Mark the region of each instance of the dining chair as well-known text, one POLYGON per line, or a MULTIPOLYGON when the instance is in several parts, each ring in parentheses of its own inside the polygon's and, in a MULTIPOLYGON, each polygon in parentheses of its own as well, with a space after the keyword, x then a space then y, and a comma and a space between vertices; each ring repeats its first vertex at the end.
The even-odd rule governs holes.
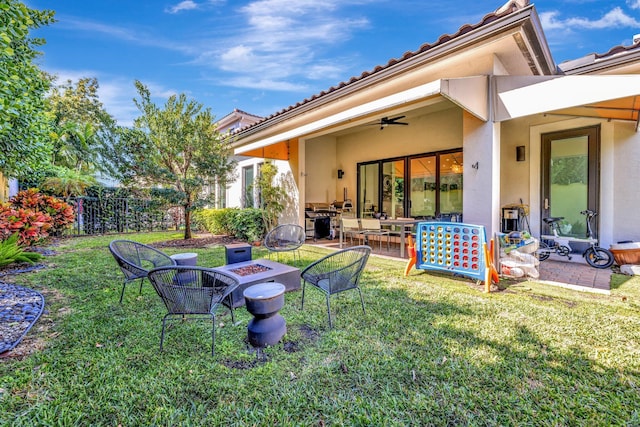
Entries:
POLYGON ((350 237, 352 246, 353 244, 353 239, 355 236, 360 244, 360 240, 363 236, 362 231, 360 227, 360 222, 358 218, 347 218, 343 217, 341 220, 342 233, 344 238, 350 237))
POLYGON ((382 238, 386 235, 387 245, 387 251, 391 250, 390 249, 390 230, 382 228, 381 223, 379 219, 371 218, 361 218, 361 228, 363 236, 367 238, 370 236, 377 236, 379 240, 379 245, 381 251, 382 249, 382 238))

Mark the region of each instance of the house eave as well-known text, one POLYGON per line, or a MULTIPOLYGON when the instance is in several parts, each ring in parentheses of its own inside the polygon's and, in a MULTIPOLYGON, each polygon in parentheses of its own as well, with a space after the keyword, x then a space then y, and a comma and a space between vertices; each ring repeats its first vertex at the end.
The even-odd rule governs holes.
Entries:
POLYGON ((617 69, 629 65, 637 64, 640 60, 640 49, 623 55, 607 57, 609 58, 599 59, 593 54, 585 58, 582 64, 579 60, 572 61, 567 64, 568 68, 564 68, 562 63, 559 65, 560 69, 567 75, 575 75, 607 72, 609 70, 617 69), (571 63, 575 63, 577 64, 569 69, 571 63))

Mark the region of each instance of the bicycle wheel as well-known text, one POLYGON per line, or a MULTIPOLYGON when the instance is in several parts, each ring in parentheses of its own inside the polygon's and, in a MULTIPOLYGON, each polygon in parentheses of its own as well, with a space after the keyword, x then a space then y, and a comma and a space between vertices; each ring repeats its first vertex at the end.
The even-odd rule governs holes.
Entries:
POLYGON ((540 240, 539 245, 539 246, 534 255, 538 258, 539 261, 543 261, 549 258, 551 251, 552 251, 546 243, 540 240))
POLYGON ((610 268, 614 261, 613 254, 608 250, 600 247, 594 246, 587 249, 584 254, 586 260, 589 265, 595 268, 601 269, 610 268))

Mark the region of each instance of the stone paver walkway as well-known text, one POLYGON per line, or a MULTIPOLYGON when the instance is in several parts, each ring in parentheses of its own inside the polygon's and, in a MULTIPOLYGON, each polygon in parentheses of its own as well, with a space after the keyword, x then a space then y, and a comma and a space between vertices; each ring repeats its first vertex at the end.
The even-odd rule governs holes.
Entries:
POLYGON ((597 269, 589 266, 586 262, 558 261, 550 259, 540 263, 539 269, 540 275, 539 281, 574 289, 602 293, 609 293, 610 289, 610 281, 612 273, 612 269, 597 269))

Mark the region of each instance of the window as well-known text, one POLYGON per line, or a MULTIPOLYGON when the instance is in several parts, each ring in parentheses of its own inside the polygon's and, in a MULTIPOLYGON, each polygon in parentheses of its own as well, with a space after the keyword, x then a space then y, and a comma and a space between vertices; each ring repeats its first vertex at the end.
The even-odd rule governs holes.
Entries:
POLYGON ((371 216, 377 213, 382 213, 392 217, 439 218, 462 213, 462 181, 463 175, 462 150, 456 150, 423 154, 398 158, 380 160, 358 164, 358 211, 360 217, 371 216))
POLYGON ((226 186, 221 183, 217 183, 216 186, 217 191, 216 198, 216 207, 220 209, 221 208, 226 208, 226 186))
POLYGON ((254 169, 253 165, 249 166, 242 167, 242 173, 243 183, 242 181, 243 197, 242 204, 243 208, 250 208, 254 207, 254 199, 253 195, 254 183, 254 169))

